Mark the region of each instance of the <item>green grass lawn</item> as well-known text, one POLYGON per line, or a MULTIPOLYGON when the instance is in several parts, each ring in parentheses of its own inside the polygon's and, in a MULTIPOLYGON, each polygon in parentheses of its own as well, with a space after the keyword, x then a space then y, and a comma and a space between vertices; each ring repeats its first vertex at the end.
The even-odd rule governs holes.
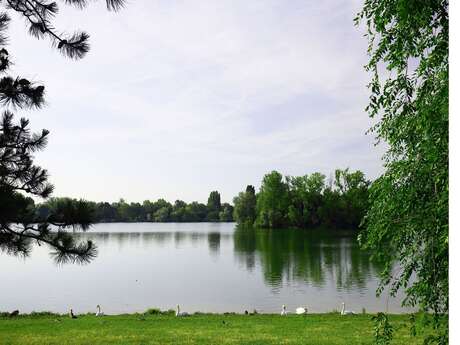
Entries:
MULTIPOLYGON (((36 345, 51 344, 61 345, 70 344, 86 344, 90 345, 103 344, 212 344, 334 344, 371 344, 373 339, 373 326, 370 315, 341 316, 335 312, 330 314, 313 314, 305 316, 290 315, 283 317, 279 315, 233 315, 201 314, 183 318, 177 318, 172 315, 147 315, 137 314, 96 317, 92 315, 82 315, 75 319, 71 319, 67 316, 45 315, 34 316, 30 315, 19 316, 14 318, 0 317, 0 344, 36 345)), ((422 338, 409 336, 409 315, 390 315, 390 321, 395 329, 395 338, 392 344, 422 344, 422 338)))

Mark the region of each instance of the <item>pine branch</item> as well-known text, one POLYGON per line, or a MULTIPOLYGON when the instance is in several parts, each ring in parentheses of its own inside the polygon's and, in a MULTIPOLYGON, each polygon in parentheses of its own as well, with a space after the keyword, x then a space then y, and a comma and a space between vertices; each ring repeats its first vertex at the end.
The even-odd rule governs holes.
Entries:
POLYGON ((7 76, 0 79, 0 104, 4 106, 11 106, 14 108, 41 108, 44 103, 44 85, 37 85, 24 78, 18 77, 14 78, 7 76))
MULTIPOLYGON (((73 59, 81 59, 89 50, 89 35, 85 32, 81 31, 77 31, 73 34, 67 35, 63 33, 58 33, 52 25, 51 21, 58 11, 58 6, 56 2, 48 2, 36 0, 6 0, 9 8, 21 14, 29 22, 28 30, 31 35, 39 39, 43 39, 46 35, 51 41, 52 45, 58 49, 64 55, 73 59)), ((124 0, 106 0, 107 9, 111 11, 116 11, 120 9, 124 6, 124 0)), ((75 6, 79 8, 84 8, 88 4, 88 0, 63 0, 66 4, 75 6)), ((9 19, 4 17, 4 25, 1 21, 2 19, 0 16, 0 33, 2 28, 6 26, 9 19)), ((2 41, 2 36, 0 36, 0 44, 2 41)))

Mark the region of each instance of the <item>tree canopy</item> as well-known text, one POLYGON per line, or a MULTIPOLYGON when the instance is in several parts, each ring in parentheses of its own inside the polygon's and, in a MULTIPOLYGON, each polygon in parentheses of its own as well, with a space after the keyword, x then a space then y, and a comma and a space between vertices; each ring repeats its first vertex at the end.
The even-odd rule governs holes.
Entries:
MULTIPOLYGON (((435 318, 448 312, 448 157, 449 53, 449 17, 447 0, 418 1, 366 0, 363 8, 356 18, 357 23, 364 22, 367 28, 369 60, 366 68, 373 76, 369 85, 370 101, 367 110, 377 124, 370 129, 379 142, 385 142, 389 146, 384 157, 385 171, 372 185, 370 192, 370 205, 365 221, 365 228, 360 239, 363 246, 372 249, 378 259, 387 264, 382 276, 381 289, 389 284, 393 294, 403 287, 407 296, 403 304, 434 312, 435 318), (394 260, 399 262, 400 270, 395 272, 390 269, 394 260)), ((447 328, 439 328, 436 336, 432 339, 440 343, 447 343, 447 328)))
POLYGON ((266 228, 293 227, 307 229, 321 227, 337 229, 358 229, 362 219, 368 207, 368 190, 370 183, 361 171, 352 172, 348 169, 336 169, 335 178, 326 186, 326 176, 320 173, 314 173, 302 176, 284 176, 277 171, 273 171, 263 177, 259 192, 256 194, 253 186, 249 186, 234 199, 234 220, 242 225, 266 228))
POLYGON ((256 217, 256 196, 255 189, 252 185, 248 185, 245 191, 240 193, 233 199, 234 205, 234 210, 233 214, 235 221, 240 224, 252 226, 254 224, 256 217))
POLYGON ((212 191, 209 196, 207 204, 208 212, 208 213, 207 217, 209 221, 215 221, 219 220, 219 216, 221 209, 221 204, 220 195, 218 191, 212 191))

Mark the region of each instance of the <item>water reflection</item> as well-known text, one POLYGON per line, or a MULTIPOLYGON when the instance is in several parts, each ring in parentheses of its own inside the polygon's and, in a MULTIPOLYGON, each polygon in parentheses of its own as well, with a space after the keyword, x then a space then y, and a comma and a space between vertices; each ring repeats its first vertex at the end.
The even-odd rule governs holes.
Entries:
MULTIPOLYGON (((279 230, 237 229, 230 223, 159 224, 145 223, 124 224, 98 224, 88 233, 75 233, 81 240, 91 239, 99 246, 99 256, 88 266, 71 265, 56 266, 49 256, 49 251, 45 246, 35 247, 30 259, 24 260, 8 256, 0 256, 2 260, 0 306, 6 310, 46 310, 66 312, 71 305, 80 312, 93 311, 95 304, 101 304, 107 312, 114 313, 141 311, 152 306, 168 310, 180 302, 188 311, 235 312, 256 309, 262 312, 278 312, 282 303, 291 308, 301 305, 308 305, 312 312, 326 312, 339 308, 343 300, 354 310, 382 311, 386 308, 386 299, 377 299, 375 295, 380 267, 369 260, 369 254, 360 250, 354 237, 338 234, 283 229, 279 230), (33 298, 26 290, 26 286, 34 286, 40 299, 33 298)), ((401 312, 400 303, 402 296, 390 302, 390 312, 401 312)))
POLYGON ((362 292, 367 290, 367 282, 377 277, 382 267, 370 260, 370 253, 361 250, 356 241, 355 236, 337 233, 331 234, 324 231, 305 231, 293 229, 276 229, 272 230, 247 228, 237 228, 233 234, 216 232, 189 232, 185 231, 169 232, 101 232, 75 233, 82 239, 92 239, 100 246, 104 246, 111 242, 116 242, 121 251, 125 246, 162 247, 172 245, 176 248, 191 245, 197 248, 206 241, 210 255, 218 258, 221 248, 221 241, 233 241, 233 252, 238 263, 251 273, 259 263, 266 284, 274 288, 281 286, 285 282, 300 282, 320 288, 333 282, 338 290, 358 290, 362 292))
POLYGON ((232 240, 233 235, 227 233, 213 232, 206 233, 202 232, 188 232, 185 231, 181 232, 88 232, 84 233, 75 231, 74 236, 79 240, 92 240, 99 246, 104 246, 111 242, 117 243, 120 250, 127 245, 130 247, 141 245, 147 247, 151 246, 158 247, 163 247, 172 243, 175 248, 192 244, 193 247, 197 247, 200 243, 207 242, 210 254, 218 256, 220 253, 221 241, 227 241, 232 240))
POLYGON ((321 288, 332 280, 336 286, 337 290, 356 290, 365 291, 369 280, 377 276, 383 267, 370 260, 370 253, 361 250, 358 245, 353 235, 331 234, 319 231, 301 231, 294 229, 275 230, 238 228, 234 234, 234 250, 237 260, 245 265, 248 270, 253 270, 256 262, 260 262, 266 283, 272 286, 280 286, 283 281, 300 281, 321 288))
POLYGON ((219 255, 220 250, 221 234, 219 233, 209 233, 208 236, 208 246, 211 254, 215 255, 215 256, 219 255))

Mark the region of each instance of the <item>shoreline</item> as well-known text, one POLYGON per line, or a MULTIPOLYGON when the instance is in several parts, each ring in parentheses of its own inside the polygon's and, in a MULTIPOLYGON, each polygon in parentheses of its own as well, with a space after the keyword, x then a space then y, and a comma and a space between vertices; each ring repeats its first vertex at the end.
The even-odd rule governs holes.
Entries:
MULTIPOLYGON (((305 314, 297 314, 294 312, 287 311, 287 315, 283 315, 279 312, 275 313, 254 311, 248 311, 248 313, 226 312, 204 312, 198 311, 188 313, 187 317, 202 316, 219 316, 223 317, 228 316, 278 316, 282 317, 289 316, 303 317, 314 316, 331 316, 331 315, 347 317, 365 316, 369 316, 371 317, 380 313, 384 313, 390 316, 403 316, 428 314, 429 313, 417 312, 392 313, 378 312, 354 312, 353 315, 341 315, 340 311, 320 312, 308 312, 305 314)), ((15 309, 11 311, 0 311, 0 319, 23 317, 35 318, 44 317, 65 317, 69 315, 69 313, 60 313, 48 311, 35 311, 23 313, 20 312, 12 317, 10 313, 15 313, 15 309)), ((175 310, 169 310, 149 309, 144 312, 110 313, 104 313, 103 316, 107 317, 148 316, 175 316, 175 310)), ((75 316, 96 316, 96 312, 85 312, 79 313, 74 311, 75 316)))

